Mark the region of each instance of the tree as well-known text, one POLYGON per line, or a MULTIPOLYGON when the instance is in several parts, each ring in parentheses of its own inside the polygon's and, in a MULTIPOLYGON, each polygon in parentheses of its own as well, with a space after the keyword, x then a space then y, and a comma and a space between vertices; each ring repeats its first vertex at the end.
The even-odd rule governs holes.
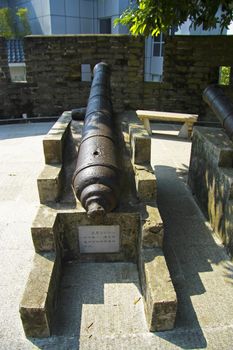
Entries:
POLYGON ((4 36, 7 39, 14 37, 14 31, 15 33, 14 27, 14 23, 12 13, 10 9, 8 8, 0 8, 0 35, 4 36))
POLYGON ((23 37, 27 35, 31 34, 30 23, 29 25, 28 16, 27 17, 28 10, 25 8, 18 8, 16 12, 16 16, 18 17, 18 22, 19 26, 18 27, 17 34, 19 37, 23 37))
POLYGON ((22 37, 31 33, 27 15, 27 9, 25 8, 19 8, 15 10, 15 11, 8 7, 4 7, 6 8, 0 8, 0 35, 5 37, 6 39, 17 38, 15 37, 19 38, 22 37))
POLYGON ((195 30, 198 26, 203 25, 204 30, 216 28, 219 24, 221 31, 228 27, 233 18, 233 0, 181 0, 177 1, 171 0, 136 0, 136 3, 132 3, 115 22, 116 25, 120 23, 127 26, 133 35, 157 35, 162 32, 166 32, 171 28, 177 27, 183 24, 187 19, 191 20, 191 24, 193 24, 195 30))

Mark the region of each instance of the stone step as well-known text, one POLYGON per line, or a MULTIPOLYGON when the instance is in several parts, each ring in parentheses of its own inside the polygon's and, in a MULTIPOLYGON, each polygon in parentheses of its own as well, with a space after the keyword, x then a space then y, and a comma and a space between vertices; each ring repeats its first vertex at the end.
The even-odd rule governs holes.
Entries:
POLYGON ((140 274, 143 294, 144 298, 145 312, 149 329, 151 332, 158 331, 170 330, 174 328, 174 326, 177 308, 177 297, 173 285, 162 249, 158 248, 153 248, 151 249, 143 249, 141 253, 140 262, 140 274))
POLYGON ((20 313, 26 337, 46 337, 50 336, 51 326, 53 318, 56 300, 56 294, 60 271, 60 265, 55 253, 46 253, 42 254, 35 254, 32 270, 29 275, 28 279, 20 305, 20 313))
POLYGON ((49 202, 53 202, 57 201, 61 194, 62 184, 62 165, 60 164, 55 164, 51 165, 45 165, 44 169, 42 171, 37 180, 38 191, 39 193, 40 203, 44 204, 49 202))
POLYGON ((54 125, 46 136, 44 137, 43 142, 44 153, 45 161, 46 164, 51 164, 62 163, 63 159, 63 149, 68 129, 71 119, 71 112, 67 111, 62 114, 62 115, 54 125))

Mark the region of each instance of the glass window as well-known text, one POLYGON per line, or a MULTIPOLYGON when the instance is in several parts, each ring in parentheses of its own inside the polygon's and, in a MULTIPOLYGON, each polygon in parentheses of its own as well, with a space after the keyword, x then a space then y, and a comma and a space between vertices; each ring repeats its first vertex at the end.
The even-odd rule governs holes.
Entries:
POLYGON ((153 56, 160 56, 160 45, 158 44, 155 45, 154 43, 153 52, 153 56))
POLYGON ((13 82, 26 82, 26 67, 25 63, 9 63, 9 70, 12 83, 13 82))
POLYGON ((81 81, 86 81, 90 82, 92 79, 91 72, 91 68, 90 64, 81 64, 81 81))
POLYGON ((153 56, 162 57, 164 53, 164 36, 161 32, 161 34, 155 37, 154 36, 153 47, 153 56))
POLYGON ((111 34, 111 18, 102 18, 104 19, 100 19, 100 34, 111 34))

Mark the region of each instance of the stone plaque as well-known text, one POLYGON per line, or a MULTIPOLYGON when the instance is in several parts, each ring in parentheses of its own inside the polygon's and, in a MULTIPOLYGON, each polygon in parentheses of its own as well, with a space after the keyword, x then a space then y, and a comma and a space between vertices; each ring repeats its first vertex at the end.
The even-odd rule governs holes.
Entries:
POLYGON ((117 225, 101 226, 93 226, 87 225, 89 226, 79 226, 79 243, 80 253, 115 253, 119 252, 120 248, 120 227, 117 225))

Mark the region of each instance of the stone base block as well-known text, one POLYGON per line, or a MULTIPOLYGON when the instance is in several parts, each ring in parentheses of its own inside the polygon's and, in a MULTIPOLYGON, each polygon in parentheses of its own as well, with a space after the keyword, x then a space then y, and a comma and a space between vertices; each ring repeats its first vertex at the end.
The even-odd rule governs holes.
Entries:
POLYGON ((65 138, 71 118, 71 112, 64 112, 62 115, 54 125, 46 136, 44 137, 43 142, 45 161, 46 164, 51 164, 62 163, 63 157, 63 150, 65 138))
POLYGON ((132 161, 135 164, 140 164, 149 163, 150 165, 151 151, 151 140, 149 136, 148 136, 144 127, 137 124, 131 124, 129 128, 130 143, 131 147, 132 161))
POLYGON ((56 303, 56 294, 60 273, 60 264, 55 254, 53 253, 49 253, 45 254, 35 254, 34 262, 27 283, 20 305, 20 313, 26 337, 46 337, 50 336, 52 319, 56 303))
POLYGON ((140 258, 140 275, 144 302, 145 312, 149 330, 152 332, 157 331, 163 331, 172 329, 174 326, 177 308, 177 298, 166 263, 162 250, 159 248, 154 248, 152 249, 143 249, 140 258))
POLYGON ((170 329, 173 327, 176 309, 176 297, 161 249, 163 238, 163 224, 155 201, 156 193, 156 178, 150 165, 150 138, 145 135, 145 129, 140 126, 131 129, 131 136, 124 134, 126 146, 122 145, 122 164, 124 179, 121 190, 123 197, 115 211, 108 213, 103 217, 89 218, 79 202, 74 202, 69 193, 74 164, 73 160, 77 154, 80 137, 77 127, 77 122, 73 122, 70 128, 67 127, 70 120, 70 115, 63 114, 57 127, 55 126, 44 142, 45 159, 47 163, 38 180, 38 186, 41 203, 45 204, 40 207, 31 229, 34 244, 36 252, 34 262, 20 306, 20 312, 25 332, 28 337, 45 337, 50 335, 53 318, 61 265, 61 260, 75 260, 79 263, 86 262, 140 262, 140 275, 145 303, 145 308, 150 331, 170 329), (133 163, 130 157, 130 136, 133 149, 133 163), (65 134, 70 135, 65 142, 66 149, 62 152, 65 134), (59 193, 67 191, 65 199, 59 193), (136 181, 136 192, 135 189, 134 176, 136 181))
POLYGON ((200 206, 210 223, 214 231, 219 237, 222 242, 226 247, 231 256, 233 256, 233 213, 232 209, 233 189, 233 144, 229 139, 224 130, 217 128, 195 127, 193 135, 192 147, 190 163, 188 179, 188 183, 200 206))
POLYGON ((31 228, 32 238, 34 245, 36 253, 44 252, 55 251, 60 229, 59 224, 59 220, 56 211, 49 207, 45 206, 41 206, 38 211, 31 228))
POLYGON ((135 182, 136 186, 137 196, 140 200, 145 201, 156 199, 157 191, 157 189, 156 178, 152 168, 150 165, 146 166, 142 166, 136 165, 134 166, 135 176, 135 182))
POLYGON ((53 251, 60 252, 61 256, 67 259, 74 259, 83 262, 89 261, 96 262, 129 261, 136 262, 138 251, 138 238, 140 234, 140 212, 115 212, 109 213, 101 219, 94 220, 88 217, 86 212, 83 208, 69 209, 61 208, 58 210, 45 206, 41 206, 38 211, 37 215, 31 227, 32 237, 36 252, 44 252, 53 251), (80 251, 79 243, 80 229, 88 225, 88 230, 91 232, 99 231, 104 226, 114 226, 119 228, 119 251, 114 253, 100 252, 85 253, 80 251))
POLYGON ((50 202, 57 201, 60 195, 60 193, 62 185, 62 168, 61 164, 57 164, 55 165, 46 165, 43 170, 39 176, 37 180, 37 183, 40 201, 43 204, 50 202))
POLYGON ((156 203, 151 203, 147 205, 145 205, 145 206, 141 212, 142 228, 142 238, 141 242, 142 248, 151 248, 158 247, 162 248, 163 244, 164 230, 164 226, 156 203))

